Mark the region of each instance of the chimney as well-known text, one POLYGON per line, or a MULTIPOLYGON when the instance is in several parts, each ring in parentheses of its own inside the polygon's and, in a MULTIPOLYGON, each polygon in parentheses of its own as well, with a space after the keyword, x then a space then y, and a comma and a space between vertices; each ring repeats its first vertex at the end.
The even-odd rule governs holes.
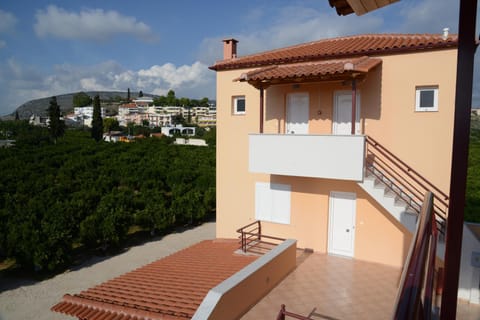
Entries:
POLYGON ((232 38, 228 39, 224 39, 223 41, 224 45, 224 60, 229 60, 237 57, 237 46, 238 40, 236 40, 232 38))

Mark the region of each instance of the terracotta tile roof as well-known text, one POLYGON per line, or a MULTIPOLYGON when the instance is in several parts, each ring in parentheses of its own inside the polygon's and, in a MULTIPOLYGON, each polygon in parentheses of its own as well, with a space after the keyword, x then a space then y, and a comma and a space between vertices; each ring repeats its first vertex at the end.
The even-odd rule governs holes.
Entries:
POLYGON ((458 40, 456 35, 449 35, 445 41, 441 35, 437 34, 371 34, 367 35, 359 35, 321 40, 245 56, 232 59, 219 61, 209 69, 218 70, 248 68, 291 63, 308 62, 323 60, 365 56, 375 56, 396 53, 429 50, 434 50, 457 47, 458 40))
POLYGON ((341 75, 345 73, 366 73, 383 61, 378 58, 371 58, 364 56, 364 57, 348 59, 332 60, 325 61, 314 63, 302 63, 283 65, 275 65, 253 70, 249 72, 242 74, 241 77, 234 80, 253 82, 260 81, 264 84, 266 81, 285 80, 299 78, 317 78, 323 76, 332 76, 341 75))
POLYGON ((78 294, 64 296, 61 302, 52 307, 51 310, 84 319, 120 320, 135 319, 190 319, 210 289, 214 287, 256 259, 256 257, 236 254, 234 252, 238 247, 238 240, 206 240, 162 259, 108 281, 78 294))

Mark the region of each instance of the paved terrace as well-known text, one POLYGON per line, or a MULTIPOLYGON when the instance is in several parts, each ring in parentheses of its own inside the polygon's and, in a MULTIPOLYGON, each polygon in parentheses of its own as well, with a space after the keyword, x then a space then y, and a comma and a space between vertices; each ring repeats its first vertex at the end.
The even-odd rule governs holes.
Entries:
MULTIPOLYGON (((316 253, 308 254, 298 250, 297 259, 297 268, 240 319, 245 320, 269 319, 275 320, 279 312, 281 304, 286 304, 286 310, 303 316, 310 316, 311 320, 320 319, 336 320, 359 319, 391 319, 402 269, 384 265, 323 254, 316 253)), ((480 306, 458 302, 457 319, 470 320, 480 320, 480 306)), ((286 319, 294 319, 287 316, 286 319)))
POLYGON ((297 268, 244 316, 241 320, 258 319, 275 319, 280 309, 280 304, 285 304, 288 311, 316 319, 389 319, 394 305, 401 269, 378 264, 316 253, 310 254, 304 253, 297 258, 297 268))

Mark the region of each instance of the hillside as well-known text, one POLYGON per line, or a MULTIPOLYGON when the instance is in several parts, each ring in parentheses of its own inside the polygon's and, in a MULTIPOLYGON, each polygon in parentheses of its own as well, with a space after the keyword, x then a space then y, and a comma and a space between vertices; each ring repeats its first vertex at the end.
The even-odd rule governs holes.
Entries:
MULTIPOLYGON (((39 115, 46 115, 49 104, 51 97, 42 98, 29 101, 23 104, 17 108, 19 115, 20 119, 28 119, 32 114, 39 115)), ((87 91, 86 94, 93 98, 97 93, 102 101, 113 101, 121 99, 126 99, 127 95, 127 92, 113 91, 87 91)), ((62 113, 66 113, 73 110, 73 96, 79 92, 74 92, 72 93, 64 94, 56 96, 57 101, 60 106, 62 113)), ((15 112, 11 114, 5 118, 10 118, 14 116, 15 112)), ((155 95, 149 94, 143 94, 146 96, 156 97, 155 95)), ((132 99, 136 95, 132 94, 132 99)))

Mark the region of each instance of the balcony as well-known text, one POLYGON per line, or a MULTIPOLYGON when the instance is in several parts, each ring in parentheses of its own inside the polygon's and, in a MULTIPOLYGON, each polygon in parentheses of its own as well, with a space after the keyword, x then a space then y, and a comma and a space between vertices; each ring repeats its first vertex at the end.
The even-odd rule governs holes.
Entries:
POLYGON ((365 137, 360 135, 285 135, 263 134, 249 134, 249 172, 281 175, 359 181, 363 181, 365 154, 365 137))

